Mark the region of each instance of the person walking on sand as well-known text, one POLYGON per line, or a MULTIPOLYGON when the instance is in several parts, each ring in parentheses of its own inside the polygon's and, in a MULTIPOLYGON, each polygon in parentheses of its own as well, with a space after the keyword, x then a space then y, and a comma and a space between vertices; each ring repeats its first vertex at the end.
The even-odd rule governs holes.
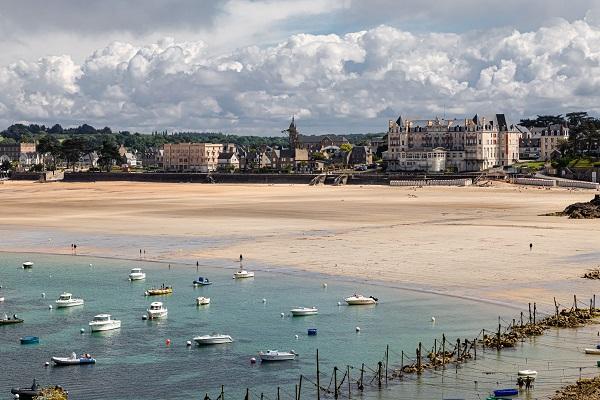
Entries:
POLYGON ((240 254, 239 258, 240 264, 243 260, 243 258, 242 254, 240 254))
POLYGON ((75 244, 73 244, 74 255, 77 255, 77 245, 75 244))
POLYGON ((533 244, 531 242, 529 245, 530 251, 532 251, 533 244))

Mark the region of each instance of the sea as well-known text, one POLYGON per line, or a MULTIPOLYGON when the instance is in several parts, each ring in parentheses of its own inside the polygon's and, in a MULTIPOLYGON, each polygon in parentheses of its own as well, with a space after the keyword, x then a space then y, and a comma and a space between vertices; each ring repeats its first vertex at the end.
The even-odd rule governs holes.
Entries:
POLYGON ((256 273, 254 279, 232 280, 235 265, 207 261, 201 265, 65 255, 0 253, 0 297, 6 298, 0 305, 0 316, 17 314, 25 323, 0 327, 0 399, 11 399, 10 388, 30 386, 33 379, 43 385, 60 385, 68 390, 70 399, 153 399, 216 399, 223 389, 223 399, 244 399, 247 390, 251 399, 295 399, 302 374, 301 399, 316 399, 317 349, 319 354, 320 385, 331 390, 322 392, 321 398, 334 398, 334 367, 338 368, 339 397, 390 399, 485 399, 493 389, 514 387, 518 369, 535 369, 539 374, 534 388, 518 397, 525 399, 549 398, 556 389, 581 377, 597 375, 597 357, 583 355, 583 347, 594 347, 600 340, 597 326, 552 331, 500 352, 479 347, 476 360, 414 375, 379 381, 376 376, 378 361, 385 367, 387 349, 388 376, 403 363, 412 363, 420 341, 424 356, 444 334, 449 342, 476 338, 482 330, 495 331, 499 322, 504 326, 519 316, 520 310, 511 306, 394 287, 373 277, 363 280, 353 280, 289 270, 279 272, 248 261, 243 267, 256 273), (54 356, 67 356, 73 353, 89 353, 98 361, 95 365, 60 367, 45 364, 54 356), (91 334, 87 323, 99 313, 108 313, 123 323, 119 330, 91 334), (195 336, 221 332, 233 336, 234 343, 202 347, 186 344, 195 336), (261 363, 257 352, 269 350, 293 350, 299 354, 298 360, 277 363, 261 363), (162 301, 170 312, 164 320, 142 320, 151 301, 162 301), (374 306, 347 306, 342 299, 355 293, 376 296, 380 302, 374 306), (54 302, 64 291, 86 300, 83 306, 57 310, 54 302), (292 318, 289 310, 299 306, 317 306, 319 315, 292 318), (144 296, 145 289, 162 285, 173 285, 174 293, 166 296, 144 296), (142 268, 148 276, 145 280, 129 282, 128 275, 130 268, 142 268), (39 336, 40 344, 21 345, 19 338, 26 335, 39 336), (195 288, 191 281, 200 276, 209 278, 214 284, 195 288), (199 296, 211 297, 210 306, 197 306, 195 300, 199 296), (22 269, 23 261, 34 261, 33 269, 22 269), (362 368, 364 391, 357 390, 362 368), (317 328, 317 336, 308 336, 308 328, 317 328))

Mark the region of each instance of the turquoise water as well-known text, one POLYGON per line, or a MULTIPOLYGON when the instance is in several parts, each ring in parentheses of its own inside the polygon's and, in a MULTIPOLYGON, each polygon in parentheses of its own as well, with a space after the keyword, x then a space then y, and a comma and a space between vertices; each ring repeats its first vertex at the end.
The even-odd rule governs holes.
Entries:
MULTIPOLYGON (((282 388, 282 398, 291 397, 300 374, 315 380, 315 352, 319 348, 323 386, 328 386, 333 366, 341 367, 340 380, 347 365, 353 366, 352 377, 356 380, 361 362, 372 368, 383 358, 386 346, 390 345, 390 366, 399 364, 402 350, 412 357, 419 340, 428 348, 444 332, 450 341, 460 338, 475 338, 483 327, 493 328, 499 316, 507 320, 517 314, 515 310, 502 306, 392 288, 294 273, 261 272, 261 266, 248 264, 246 269, 257 270, 255 279, 231 280, 232 269, 218 266, 204 266, 197 272, 195 266, 156 263, 69 256, 2 254, 0 260, 0 295, 7 298, 0 306, 0 313, 18 314, 26 323, 12 326, 0 326, 0 398, 10 398, 10 387, 29 385, 34 377, 44 384, 60 384, 68 389, 72 399, 177 399, 200 398, 207 392, 215 399, 223 384, 228 397, 243 398, 247 386, 256 397, 263 391, 267 398, 274 398, 277 385, 282 388), (52 356, 65 356, 74 351, 91 353, 97 360, 97 365, 76 367, 44 367, 52 356), (259 351, 269 349, 294 350, 301 355, 297 361, 272 365, 249 362, 259 351), (90 334, 86 324, 98 313, 109 313, 123 322, 120 330, 90 334), (195 336, 215 332, 230 334, 236 340, 231 344, 201 348, 185 344, 195 336), (349 307, 336 304, 355 291, 379 297, 381 303, 372 307, 349 307), (85 299, 84 307, 49 310, 49 306, 65 290, 85 299), (169 310, 169 318, 159 321, 145 321, 141 318, 150 301, 162 300, 169 310), (163 283, 174 285, 174 295, 161 297, 144 297, 144 288, 163 283), (294 318, 289 316, 290 307, 319 306, 319 316, 294 318), (127 275, 132 267, 142 267, 148 275, 145 282, 128 282, 127 275), (194 289, 191 281, 198 275, 209 277, 215 284, 194 289), (40 345, 21 346, 19 336, 39 335, 40 345), (202 295, 212 298, 210 306, 196 307, 195 298, 202 295), (24 271, 20 266, 24 260, 35 261, 33 269, 24 271), (318 328, 318 336, 306 336, 308 327, 318 328)), ((527 345, 505 354, 480 353, 478 361, 451 370, 426 373, 420 379, 410 378, 379 391, 369 386, 365 392, 365 397, 431 399, 454 394, 474 398, 502 384, 511 385, 516 367, 524 365, 547 369, 546 391, 574 378, 572 368, 584 365, 583 374, 591 374, 586 365, 595 365, 595 360, 587 361, 576 348, 594 340, 595 330, 563 331, 536 339, 547 351, 527 345), (564 360, 562 371, 554 368, 557 353, 564 360)), ((314 398, 314 387, 305 381, 302 398, 314 398)), ((374 374, 368 369, 369 381, 374 374)))

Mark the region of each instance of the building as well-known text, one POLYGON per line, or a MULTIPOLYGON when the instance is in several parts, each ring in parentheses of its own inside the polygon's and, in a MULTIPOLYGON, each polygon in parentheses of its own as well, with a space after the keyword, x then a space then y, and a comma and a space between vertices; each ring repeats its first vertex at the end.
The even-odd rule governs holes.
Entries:
POLYGON ((353 165, 365 165, 373 163, 373 156, 372 151, 370 146, 354 146, 351 151, 349 157, 348 164, 353 165))
POLYGON ((305 149, 311 154, 316 152, 320 152, 322 149, 330 146, 334 146, 339 147, 343 144, 349 144, 349 142, 344 136, 334 135, 299 135, 298 140, 298 148, 305 149))
MULTIPOLYGON (((163 168, 164 150, 152 147, 145 150, 141 155, 141 163, 144 168, 163 168)), ((138 163, 140 160, 138 157, 138 163)))
POLYGON ((36 150, 36 143, 13 143, 7 144, 0 141, 0 163, 5 161, 14 162, 19 162, 20 166, 27 166, 42 163, 42 157, 36 150))
POLYGON ((210 172, 215 171, 218 167, 218 158, 223 146, 221 144, 201 143, 179 143, 175 144, 164 144, 163 162, 165 171, 184 172, 210 172))
POLYGON ((553 154, 556 154, 559 150, 560 145, 569 139, 569 128, 564 124, 554 124, 543 128, 533 127, 530 129, 532 137, 540 140, 540 154, 539 159, 545 161, 551 160, 553 158, 553 154))
POLYGON ((218 157, 218 169, 225 171, 234 171, 240 169, 240 162, 236 154, 232 152, 222 152, 218 157))
POLYGON ((396 121, 390 120, 388 126, 388 149, 385 153, 389 171, 414 171, 439 172, 443 170, 450 170, 458 172, 480 171, 494 167, 501 167, 511 165, 519 160, 519 141, 520 133, 514 126, 507 123, 504 114, 496 114, 493 118, 475 117, 471 119, 462 119, 404 120, 400 116, 396 121))
POLYGON ((276 162, 276 168, 280 170, 289 170, 299 172, 309 172, 309 150, 302 145, 299 132, 296 126, 294 117, 292 120, 288 129, 282 131, 282 132, 287 132, 289 137, 289 149, 285 149, 279 150, 277 154, 273 154, 271 157, 272 164, 276 162))

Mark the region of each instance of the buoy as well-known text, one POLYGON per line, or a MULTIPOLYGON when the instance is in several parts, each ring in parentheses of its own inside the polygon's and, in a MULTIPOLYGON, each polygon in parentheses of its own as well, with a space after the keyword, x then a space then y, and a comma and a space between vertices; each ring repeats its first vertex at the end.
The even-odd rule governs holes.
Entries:
POLYGON ((360 332, 361 328, 360 330, 360 327, 356 326, 358 327, 355 328, 356 332, 360 332))
POLYGON ((19 394, 15 394, 14 397, 14 399, 19 399, 20 398, 19 394))
POLYGON ((166 344, 168 347, 171 343, 171 340, 170 339, 166 339, 166 344))
POLYGON ((341 302, 338 301, 337 304, 339 306, 341 306, 341 302))
POLYGON ((192 342, 188 340, 186 343, 187 346, 191 346, 192 344, 192 342))
POLYGON ((299 337, 296 333, 295 338, 297 341, 299 338, 299 337))
POLYGON ((47 295, 43 292, 41 295, 42 298, 45 298, 46 296, 47 295))
POLYGON ((91 263, 88 265, 91 267, 94 265, 91 263))
POLYGON ((327 288, 327 283, 323 283, 322 287, 323 285, 323 288, 327 288))
POLYGON ((48 367, 49 366, 49 362, 45 362, 45 366, 48 367))
POLYGON ((54 308, 52 307, 54 306, 50 305, 48 306, 49 310, 52 310, 54 308))
POLYGON ((81 328, 80 331, 81 334, 85 333, 85 329, 83 328, 81 328))
POLYGON ((434 322, 436 321, 435 317, 431 317, 431 321, 434 322))
POLYGON ((255 364, 256 362, 256 358, 252 357, 251 359, 250 357, 250 362, 251 364, 255 364))
POLYGON ((283 319, 285 317, 285 313, 281 312, 283 313, 280 313, 280 315, 283 319))
POLYGON ((263 303, 266 303, 267 301, 264 297, 262 300, 263 303))
POLYGON ((142 315, 142 320, 147 320, 148 316, 147 318, 147 315, 143 314, 145 315, 142 315))

